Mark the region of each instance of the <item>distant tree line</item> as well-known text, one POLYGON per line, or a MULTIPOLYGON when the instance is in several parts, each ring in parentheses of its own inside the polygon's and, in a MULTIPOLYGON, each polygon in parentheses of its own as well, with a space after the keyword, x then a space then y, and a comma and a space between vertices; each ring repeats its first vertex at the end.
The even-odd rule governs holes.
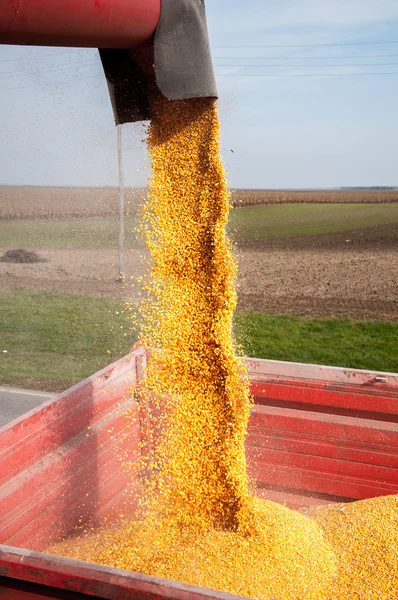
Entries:
POLYGON ((397 190, 398 188, 397 186, 356 186, 350 187, 352 186, 348 186, 346 187, 342 187, 338 189, 345 190, 397 190))

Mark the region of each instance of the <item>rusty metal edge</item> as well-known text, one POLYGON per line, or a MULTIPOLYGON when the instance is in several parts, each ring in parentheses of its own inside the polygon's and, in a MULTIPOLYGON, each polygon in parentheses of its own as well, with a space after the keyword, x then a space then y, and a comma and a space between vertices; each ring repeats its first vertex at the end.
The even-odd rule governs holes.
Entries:
POLYGON ((87 378, 79 382, 73 386, 60 393, 55 393, 52 397, 35 408, 29 411, 0 427, 0 436, 7 431, 46 408, 60 399, 69 395, 74 391, 86 385, 90 382, 94 382, 102 378, 108 379, 112 372, 116 367, 121 366, 125 363, 127 363, 135 357, 142 355, 142 350, 138 348, 139 349, 133 349, 130 353, 105 367, 87 378))
POLYGON ((0 545, 0 575, 4 577, 85 594, 89 596, 104 598, 108 600, 123 600, 145 598, 152 598, 176 600, 243 600, 243 597, 199 587, 161 578, 85 562, 22 549, 4 545, 0 545))
POLYGON ((385 372, 323 365, 272 360, 247 357, 247 361, 249 368, 249 373, 250 377, 255 378, 259 376, 285 377, 344 384, 357 385, 359 386, 379 384, 380 387, 385 386, 398 388, 398 373, 385 372))

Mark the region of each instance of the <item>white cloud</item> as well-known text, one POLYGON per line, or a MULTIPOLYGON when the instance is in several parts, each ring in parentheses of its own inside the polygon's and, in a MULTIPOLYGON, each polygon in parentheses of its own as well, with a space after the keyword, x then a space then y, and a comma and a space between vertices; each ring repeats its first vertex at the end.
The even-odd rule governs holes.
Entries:
MULTIPOLYGON (((270 16, 267 20, 267 27, 282 27, 294 25, 324 26, 343 25, 355 25, 376 23, 383 21, 398 19, 398 2, 394 0, 336 0, 329 2, 322 0, 293 0, 278 3, 277 11, 270 11, 270 16)), ((262 3, 263 9, 267 10, 262 3)))
POLYGON ((207 9, 211 26, 213 21, 217 23, 216 27, 210 27, 213 39, 227 36, 231 40, 231 36, 237 35, 241 38, 247 35, 252 36, 261 32, 268 35, 295 27, 303 27, 332 28, 336 26, 351 27, 357 27, 390 21, 398 20, 398 0, 278 0, 249 0, 245 2, 233 2, 229 0, 217 0, 217 2, 207 2, 207 9))

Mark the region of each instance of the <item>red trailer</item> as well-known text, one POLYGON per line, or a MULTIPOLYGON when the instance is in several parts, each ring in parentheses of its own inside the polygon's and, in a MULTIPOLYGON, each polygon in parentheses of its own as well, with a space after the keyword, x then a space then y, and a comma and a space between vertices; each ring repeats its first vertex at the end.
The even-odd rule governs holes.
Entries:
MULTIPOLYGON (((139 347, 129 355, 6 426, 0 430, 0 544, 0 597, 19 599, 96 597, 118 600, 126 598, 171 598, 175 599, 234 598, 229 595, 142 575, 51 556, 42 552, 52 543, 76 532, 85 522, 98 523, 105 517, 110 521, 135 506, 128 501, 139 491, 141 473, 137 470, 125 472, 120 463, 121 452, 128 447, 131 460, 150 450, 146 443, 148 423, 146 407, 139 405, 135 392, 144 376, 147 356, 139 347)), ((339 501, 345 501, 398 493, 398 375, 330 367, 248 359, 254 403, 247 440, 247 454, 250 470, 257 483, 257 493, 263 497, 282 502, 296 508, 339 501)))

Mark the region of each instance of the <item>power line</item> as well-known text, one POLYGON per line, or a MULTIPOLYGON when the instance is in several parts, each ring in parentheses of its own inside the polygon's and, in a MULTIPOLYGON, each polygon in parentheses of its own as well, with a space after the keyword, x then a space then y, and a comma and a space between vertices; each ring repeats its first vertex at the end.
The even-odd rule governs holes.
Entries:
MULTIPOLYGON (((367 76, 398 75, 398 72, 376 72, 374 73, 326 73, 310 74, 306 73, 292 74, 293 73, 277 74, 269 73, 245 74, 229 73, 231 74, 221 73, 217 73, 216 76, 239 77, 286 77, 284 78, 293 77, 301 77, 305 78, 310 77, 344 77, 367 76)), ((27 86, 20 86, 4 88, 0 88, 0 92, 15 90, 18 90, 41 87, 42 88, 72 83, 78 81, 85 81, 88 79, 99 78, 103 78, 103 75, 93 75, 85 77, 75 78, 69 80, 56 82, 46 82, 38 84, 34 84, 27 86)))
POLYGON ((63 70, 83 68, 94 66, 96 64, 101 64, 96 60, 92 60, 92 61, 68 64, 66 65, 55 66, 48 69, 38 69, 32 68, 28 69, 4 72, 0 72, 0 79, 5 79, 19 76, 21 74, 33 74, 33 75, 59 71, 59 70, 63 70))
POLYGON ((6 91, 17 90, 40 87, 43 88, 50 87, 56 85, 60 85, 72 83, 76 81, 85 81, 88 79, 98 78, 102 78, 102 75, 94 75, 90 76, 72 79, 58 82, 45 82, 38 84, 34 84, 27 86, 21 86, 5 88, 0 88, 0 92, 6 91))
POLYGON ((278 57, 274 56, 270 57, 261 56, 255 57, 212 57, 216 60, 313 60, 324 59, 343 60, 347 59, 382 58, 386 58, 397 57, 398 54, 390 54, 386 55, 379 55, 345 56, 319 56, 297 57, 278 57))
POLYGON ((338 64, 330 64, 302 65, 276 64, 278 65, 270 64, 239 64, 241 65, 235 64, 222 65, 218 64, 214 65, 215 67, 236 68, 242 67, 257 68, 272 67, 281 68, 306 68, 329 67, 339 67, 343 68, 354 67, 384 66, 396 66, 398 65, 397 61, 393 63, 370 63, 348 64, 344 65, 338 64))
MULTIPOLYGON (((245 67, 254 68, 270 67, 279 68, 306 68, 329 67, 355 68, 356 67, 397 66, 398 62, 394 62, 390 63, 368 63, 346 64, 316 64, 312 65, 276 64, 277 65, 269 64, 214 64, 215 67, 224 68, 241 68, 245 67)), ((21 71, 0 73, 0 79, 4 79, 20 76, 18 75, 28 73, 33 75, 42 74, 64 70, 84 68, 91 67, 95 65, 99 65, 98 61, 94 60, 84 63, 76 63, 54 67, 47 69, 26 69, 21 71)))
POLYGON ((80 48, 82 49, 78 49, 74 50, 74 49, 57 52, 50 53, 42 55, 23 55, 10 59, 1 60, 0 63, 14 62, 23 59, 39 58, 37 59, 52 57, 57 55, 68 54, 73 54, 79 52, 83 50, 87 50, 84 48, 80 48))
POLYGON ((211 46, 214 48, 285 48, 308 47, 319 47, 350 46, 365 45, 398 44, 398 40, 394 41, 385 41, 363 42, 339 43, 315 44, 307 44, 285 45, 225 45, 217 46, 219 45, 211 46))
POLYGON ((377 72, 373 73, 326 73, 310 74, 306 73, 294 74, 290 73, 280 74, 265 73, 261 74, 242 74, 232 73, 228 74, 224 73, 217 73, 216 76, 251 77, 305 77, 303 78, 312 77, 353 77, 357 76, 390 75, 398 75, 398 72, 377 72))

